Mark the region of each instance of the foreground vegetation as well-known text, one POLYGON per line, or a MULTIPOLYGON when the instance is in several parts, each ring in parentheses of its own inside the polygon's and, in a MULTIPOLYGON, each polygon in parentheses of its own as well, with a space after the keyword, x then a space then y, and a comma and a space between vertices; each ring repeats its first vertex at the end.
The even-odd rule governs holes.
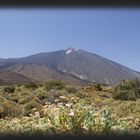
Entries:
POLYGON ((140 102, 139 83, 136 79, 135 81, 124 81, 118 85, 114 87, 105 86, 98 84, 94 85, 78 86, 73 86, 67 85, 61 81, 50 81, 45 84, 40 84, 31 83, 26 85, 2 86, 0 88, 0 134, 3 135, 7 134, 18 135, 16 134, 25 135, 39 134, 46 135, 65 135, 69 134, 73 135, 106 134, 104 135, 113 134, 140 134, 140 102), (133 92, 133 94, 129 94, 133 92))

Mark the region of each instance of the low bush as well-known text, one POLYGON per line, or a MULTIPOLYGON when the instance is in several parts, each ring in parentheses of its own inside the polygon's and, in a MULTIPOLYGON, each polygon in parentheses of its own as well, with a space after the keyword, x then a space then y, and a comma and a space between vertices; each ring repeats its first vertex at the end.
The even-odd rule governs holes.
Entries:
POLYGON ((15 86, 7 86, 3 88, 3 91, 7 93, 14 93, 15 91, 15 86))
POLYGON ((32 110, 31 109, 39 107, 40 105, 40 104, 36 102, 38 101, 29 101, 31 102, 27 102, 24 106, 24 107, 26 111, 26 115, 29 115, 30 114, 32 110))
POLYGON ((82 92, 77 92, 75 95, 81 99, 83 99, 87 97, 87 94, 86 94, 82 92))
POLYGON ((61 90, 65 88, 65 83, 63 81, 59 80, 53 80, 46 82, 45 87, 47 91, 51 91, 49 90, 54 89, 61 90))
POLYGON ((9 100, 14 102, 18 103, 20 99, 19 96, 11 96, 13 97, 9 97, 9 100))
POLYGON ((74 93, 78 92, 78 89, 74 87, 66 87, 66 92, 70 93, 74 93))
POLYGON ((29 102, 33 99, 32 98, 29 94, 29 96, 26 96, 19 99, 18 103, 20 104, 24 104, 29 102))
POLYGON ((3 103, 6 99, 2 96, 0 94, 0 104, 3 103))
POLYGON ((39 100, 42 100, 48 98, 48 96, 46 92, 38 92, 36 95, 37 98, 38 96, 39 100))
POLYGON ((95 84, 95 90, 100 91, 102 91, 102 87, 101 84, 95 84))
POLYGON ((114 99, 127 100, 137 100, 135 99, 140 98, 140 81, 137 79, 133 80, 123 80, 120 84, 115 87, 113 92, 112 96, 114 99))
POLYGON ((32 82, 29 83, 24 86, 27 88, 35 89, 39 87, 38 86, 36 83, 32 82))
POLYGON ((28 91, 24 91, 17 94, 21 97, 27 96, 32 94, 32 92, 28 91))
POLYGON ((0 105, 0 114, 1 118, 8 117, 18 117, 24 114, 24 111, 22 107, 15 103, 8 101, 6 101, 0 105))

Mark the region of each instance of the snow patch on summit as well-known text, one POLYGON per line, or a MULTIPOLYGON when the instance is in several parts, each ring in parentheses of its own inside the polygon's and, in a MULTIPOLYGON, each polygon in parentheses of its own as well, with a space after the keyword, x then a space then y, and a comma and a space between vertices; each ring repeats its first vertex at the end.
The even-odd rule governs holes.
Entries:
POLYGON ((66 52, 66 54, 69 54, 73 52, 74 51, 78 51, 80 49, 76 48, 68 48, 66 52))
POLYGON ((70 54, 72 51, 73 50, 68 50, 67 49, 66 54, 70 54))
POLYGON ((77 51, 80 49, 76 48, 73 50, 77 51))

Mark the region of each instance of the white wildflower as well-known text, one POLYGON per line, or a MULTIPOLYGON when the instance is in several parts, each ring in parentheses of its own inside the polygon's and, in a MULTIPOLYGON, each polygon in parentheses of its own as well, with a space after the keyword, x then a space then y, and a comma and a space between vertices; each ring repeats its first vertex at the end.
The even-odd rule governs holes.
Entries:
POLYGON ((28 115, 31 117, 34 115, 31 113, 28 115))
POLYGON ((57 104, 59 107, 64 105, 62 104, 64 103, 57 103, 57 104))
POLYGON ((16 120, 11 121, 14 123, 18 123, 18 121, 16 120))
POLYGON ((43 113, 44 115, 48 114, 48 110, 46 109, 45 108, 43 113))
POLYGON ((60 101, 57 99, 55 99, 54 102, 57 103, 60 101))
POLYGON ((64 105, 69 108, 73 105, 69 103, 68 103, 64 105))
POLYGON ((40 117, 40 116, 39 112, 36 112, 34 113, 36 117, 40 117))
POLYGON ((94 112, 94 117, 99 117, 100 115, 99 111, 98 113, 97 111, 95 114, 94 112))
POLYGON ((32 111, 35 111, 36 109, 37 108, 33 108, 32 111))
POLYGON ((59 96, 59 98, 64 99, 67 97, 61 96, 59 96))
POLYGON ((99 118, 95 118, 95 123, 96 125, 100 124, 100 119, 99 118))
POLYGON ((52 103, 48 102, 45 102, 45 105, 50 105, 52 103))
POLYGON ((87 131, 90 130, 85 126, 82 127, 87 131))
POLYGON ((137 117, 135 120, 135 124, 139 124, 140 122, 140 121, 137 117))
POLYGON ((74 116, 74 111, 72 111, 67 115, 71 116, 74 116))
POLYGON ((76 98, 72 97, 71 96, 71 100, 74 100, 76 98))

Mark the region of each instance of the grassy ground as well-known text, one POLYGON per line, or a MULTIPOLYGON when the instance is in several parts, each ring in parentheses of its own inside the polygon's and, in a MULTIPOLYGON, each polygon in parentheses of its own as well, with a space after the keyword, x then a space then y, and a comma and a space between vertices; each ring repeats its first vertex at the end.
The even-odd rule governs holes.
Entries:
POLYGON ((0 122, 0 134, 13 134, 30 135, 34 134, 53 135, 64 135, 68 134, 72 135, 76 135, 103 134, 140 134, 140 98, 135 101, 131 101, 113 100, 112 95, 113 87, 103 86, 102 85, 101 89, 93 85, 89 85, 81 87, 77 86, 73 87, 69 85, 61 86, 57 84, 60 87, 56 90, 50 90, 48 85, 29 86, 14 86, 15 90, 7 91, 7 87, 1 86, 0 89, 0 113, 1 117, 0 122))

